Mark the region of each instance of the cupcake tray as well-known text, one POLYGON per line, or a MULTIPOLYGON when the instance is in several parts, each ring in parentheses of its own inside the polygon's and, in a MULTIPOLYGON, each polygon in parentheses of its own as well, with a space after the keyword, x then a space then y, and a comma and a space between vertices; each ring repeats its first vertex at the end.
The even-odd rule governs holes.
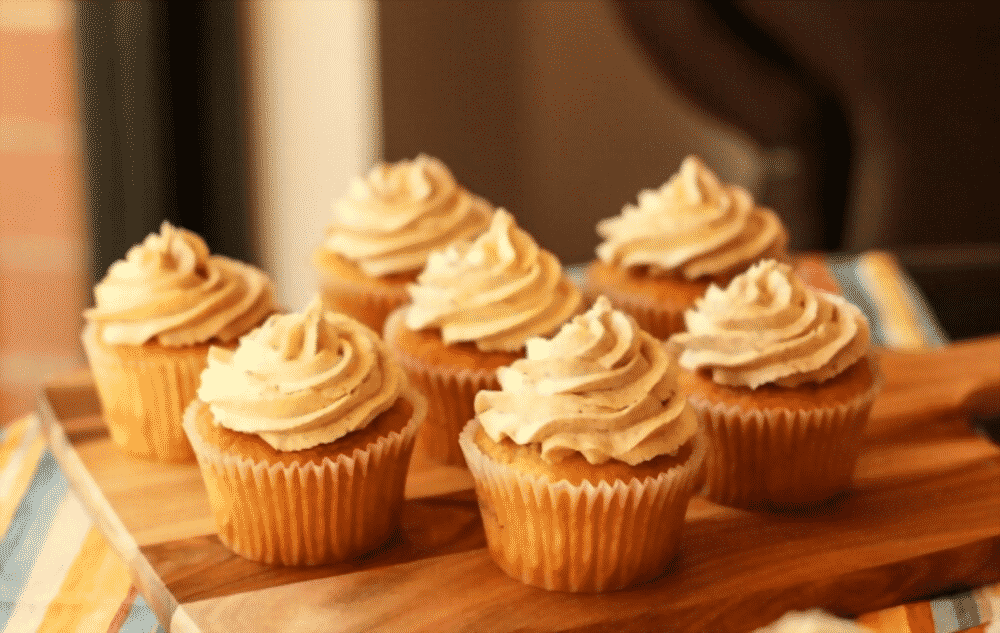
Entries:
POLYGON ((348 563, 312 568, 281 568, 249 562, 229 552, 216 537, 205 490, 196 465, 162 465, 136 460, 122 453, 105 433, 93 385, 86 371, 49 383, 40 396, 39 409, 51 448, 105 535, 134 571, 135 583, 170 632, 440 631, 747 631, 773 620, 788 610, 822 607, 840 615, 853 615, 949 591, 1000 581, 1000 448, 972 430, 966 418, 970 407, 1000 414, 1000 340, 999 336, 923 353, 883 353, 885 388, 876 405, 852 490, 845 497, 820 508, 793 514, 760 514, 723 508, 696 497, 689 507, 680 554, 664 577, 634 589, 601 595, 553 594, 506 578, 488 556, 470 476, 465 469, 436 465, 414 455, 401 528, 380 550, 348 563))

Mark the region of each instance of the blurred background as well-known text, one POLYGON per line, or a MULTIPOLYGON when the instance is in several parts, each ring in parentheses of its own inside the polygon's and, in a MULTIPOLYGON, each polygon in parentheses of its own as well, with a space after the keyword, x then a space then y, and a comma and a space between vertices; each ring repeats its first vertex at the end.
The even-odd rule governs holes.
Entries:
POLYGON ((83 365, 77 337, 92 285, 127 249, 167 219, 203 234, 213 251, 256 262, 275 277, 287 307, 300 307, 316 289, 308 255, 321 240, 332 200, 377 159, 398 160, 424 152, 440 157, 469 189, 512 211, 523 226, 567 264, 592 258, 596 220, 615 214, 641 190, 663 183, 688 153, 699 154, 723 179, 741 184, 784 217, 797 249, 830 251, 891 250, 912 274, 954 339, 1000 331, 1000 216, 995 199, 1000 118, 997 113, 998 3, 733 0, 493 2, 334 0, 217 1, 187 5, 154 1, 0 0, 0 355, 0 421, 30 410, 33 390, 46 375, 83 365))

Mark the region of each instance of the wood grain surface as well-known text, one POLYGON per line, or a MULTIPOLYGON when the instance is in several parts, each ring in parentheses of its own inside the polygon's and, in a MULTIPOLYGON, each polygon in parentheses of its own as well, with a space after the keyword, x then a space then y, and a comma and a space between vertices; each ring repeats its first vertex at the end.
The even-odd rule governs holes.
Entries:
POLYGON ((680 554, 662 578, 634 589, 602 595, 553 594, 508 579, 489 559, 467 471, 413 460, 402 527, 382 549, 358 561, 317 568, 295 569, 259 565, 232 555, 215 537, 196 466, 164 466, 133 460, 117 450, 100 430, 86 373, 50 386, 49 395, 76 450, 166 586, 203 631, 528 631, 746 631, 767 623, 788 610, 820 606, 842 615, 856 614, 948 591, 1000 580, 1000 449, 968 428, 967 412, 1000 413, 1000 336, 921 353, 882 353, 885 390, 877 403, 851 492, 824 506, 800 513, 762 514, 719 507, 697 497, 690 505, 680 554))

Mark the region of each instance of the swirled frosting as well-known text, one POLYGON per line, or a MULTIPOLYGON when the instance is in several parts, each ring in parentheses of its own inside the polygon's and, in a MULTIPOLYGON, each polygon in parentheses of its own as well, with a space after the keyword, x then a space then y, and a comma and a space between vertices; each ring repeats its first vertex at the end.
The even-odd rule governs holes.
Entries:
POLYGON ((576 451, 594 465, 613 459, 635 465, 661 455, 672 454, 695 433, 698 423, 677 389, 676 366, 662 344, 651 335, 639 329, 633 318, 613 309, 607 299, 601 296, 587 313, 573 318, 552 339, 534 338, 527 342, 527 357, 497 371, 502 391, 480 391, 475 398, 475 410, 486 434, 497 443, 505 436, 519 444, 539 443, 543 460, 553 463, 576 451))
POLYGON ((369 276, 379 276, 421 270, 432 251, 441 249, 454 242, 471 239, 486 229, 492 207, 488 202, 471 194, 459 186, 446 166, 438 160, 422 154, 415 159, 375 166, 364 179, 355 177, 346 196, 333 204, 333 220, 328 228, 324 248, 354 262, 369 276))
POLYGON ((124 260, 115 262, 94 289, 95 307, 83 313, 86 318, 101 325, 101 336, 107 343, 138 345, 153 341, 172 347, 195 345, 213 340, 225 342, 234 340, 256 326, 277 309, 273 285, 263 272, 251 266, 223 256, 211 255, 204 241, 196 233, 163 222, 159 233, 151 233, 142 243, 131 247, 124 260))
POLYGON ((211 348, 206 369, 202 372, 198 398, 209 405, 216 423, 235 431, 257 434, 277 451, 296 451, 335 441, 352 431, 366 427, 376 416, 390 408, 405 390, 407 381, 401 369, 390 360, 386 348, 374 332, 343 314, 325 311, 317 296, 303 312, 272 316, 260 327, 240 339, 237 349, 211 348))
POLYGON ((408 289, 413 300, 405 315, 405 324, 413 331, 437 326, 445 343, 472 342, 482 351, 520 351, 529 337, 550 334, 578 310, 582 300, 581 293, 563 273, 557 258, 551 253, 539 247, 527 233, 518 227, 510 213, 500 208, 494 214, 488 230, 473 242, 456 244, 431 255, 423 272, 408 289))
POLYGON ((713 284, 685 315, 687 332, 674 335, 669 341, 683 348, 678 362, 687 370, 708 370, 716 384, 754 388, 769 383, 784 387, 794 387, 806 383, 821 383, 836 376, 867 354, 870 344, 867 320, 858 308, 841 297, 811 288, 795 275, 789 265, 765 259, 737 277, 724 289, 713 284))
POLYGON ((626 205, 619 216, 603 220, 597 224, 597 231, 604 240, 597 248, 598 257, 607 263, 622 267, 647 267, 652 274, 675 274, 689 280, 707 277, 723 277, 740 272, 764 256, 782 257, 788 240, 787 233, 779 219, 771 210, 756 206, 748 192, 737 186, 722 184, 698 158, 689 155, 682 163, 679 171, 658 189, 640 191, 636 205, 626 205))

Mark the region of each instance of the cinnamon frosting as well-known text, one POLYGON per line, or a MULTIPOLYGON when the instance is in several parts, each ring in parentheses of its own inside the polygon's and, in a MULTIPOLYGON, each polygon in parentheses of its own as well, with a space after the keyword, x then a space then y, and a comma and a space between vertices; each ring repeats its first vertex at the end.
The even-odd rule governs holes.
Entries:
POLYGON ((278 451, 296 451, 335 441, 352 431, 366 427, 376 416, 390 408, 406 389, 408 383, 402 371, 390 358, 384 345, 374 332, 345 315, 325 310, 317 296, 303 312, 272 316, 263 325, 242 338, 236 351, 213 346, 209 353, 207 368, 202 373, 198 397, 209 405, 216 423, 235 431, 256 434, 278 451))
POLYGON ((601 260, 620 267, 647 267, 652 274, 673 274, 691 280, 708 277, 722 277, 740 272, 764 256, 782 257, 788 240, 787 233, 779 219, 771 210, 756 206, 750 194, 740 187, 724 184, 696 157, 688 156, 682 163, 679 171, 658 189, 640 191, 636 205, 626 205, 619 216, 603 220, 597 224, 597 232, 605 241, 598 246, 597 253, 601 260))
POLYGON ((408 288, 413 301, 405 313, 405 324, 412 330, 439 327, 444 343, 473 342, 482 351, 520 351, 529 337, 549 334, 579 310, 582 299, 581 293, 564 274, 556 256, 538 246, 528 234, 518 227, 510 213, 500 208, 494 214, 488 230, 473 242, 456 244, 431 255, 423 272, 408 288))
POLYGON ((811 288, 795 275, 789 265, 765 259, 737 277, 724 289, 714 285, 685 314, 687 332, 674 335, 669 341, 682 349, 679 360, 681 366, 691 371, 708 370, 716 384, 754 388, 769 383, 784 387, 793 387, 807 383, 821 383, 836 376, 867 354, 870 344, 868 322, 859 309, 841 297, 811 288))
POLYGON ((131 248, 124 259, 115 262, 94 289, 96 307, 83 313, 87 319, 100 325, 101 337, 109 344, 139 345, 154 341, 165 346, 179 347, 204 343, 213 340, 224 342, 234 340, 277 310, 273 285, 263 272, 251 266, 223 256, 211 255, 204 241, 195 233, 164 222, 159 233, 152 233, 141 243, 131 248))
POLYGON ((696 433, 697 422, 676 384, 676 365, 660 342, 640 329, 631 317, 612 308, 606 297, 600 297, 589 311, 570 320, 552 339, 534 338, 527 343, 527 357, 497 371, 502 391, 479 391, 475 401, 476 415, 487 435, 496 443, 505 437, 521 445, 539 443, 543 459, 554 464, 573 452, 581 453, 590 464, 600 464, 612 459, 635 465, 661 455, 672 454, 696 433))
POLYGON ((457 241, 472 239, 486 228, 492 208, 488 202, 471 194, 457 184, 449 169, 439 160, 421 154, 414 159, 376 165, 365 178, 355 178, 346 196, 333 204, 333 220, 328 229, 323 248, 354 262, 369 276, 380 276, 421 270, 430 253, 457 241))

